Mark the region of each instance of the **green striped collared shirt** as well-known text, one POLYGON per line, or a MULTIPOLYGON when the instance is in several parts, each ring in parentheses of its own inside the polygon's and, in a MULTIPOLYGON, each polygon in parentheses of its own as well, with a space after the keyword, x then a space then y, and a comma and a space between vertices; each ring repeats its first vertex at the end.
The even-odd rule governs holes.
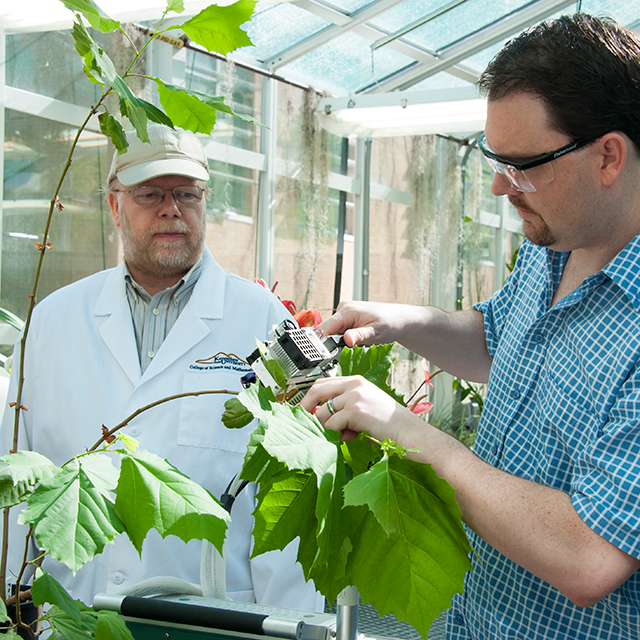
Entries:
POLYGON ((126 291, 135 331, 141 370, 144 373, 188 302, 202 269, 202 257, 177 284, 158 293, 152 297, 143 287, 134 281, 125 262, 125 275, 126 291))

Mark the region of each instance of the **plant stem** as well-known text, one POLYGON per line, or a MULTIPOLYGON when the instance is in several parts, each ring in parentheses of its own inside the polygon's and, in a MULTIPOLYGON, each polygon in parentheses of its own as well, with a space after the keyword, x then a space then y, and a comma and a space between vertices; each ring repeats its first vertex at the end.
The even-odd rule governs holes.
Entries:
POLYGON ((88 451, 90 452, 94 451, 109 437, 124 427, 129 424, 129 422, 142 413, 152 408, 172 400, 186 397, 213 394, 218 394, 239 395, 239 392, 230 390, 222 389, 224 390, 207 390, 190 392, 186 392, 166 397, 138 409, 124 420, 102 436, 88 451))
MULTIPOLYGON (((18 451, 20 413, 23 409, 22 404, 22 399, 24 383, 24 375, 26 343, 33 312, 36 302, 37 292, 45 253, 47 248, 48 238, 54 211, 59 202, 59 195, 62 185, 71 165, 72 157, 81 135, 93 115, 95 115, 108 94, 108 90, 102 96, 96 105, 92 107, 85 120, 78 129, 72 144, 62 173, 50 202, 48 214, 40 250, 40 254, 33 286, 23 332, 20 343, 20 361, 18 371, 18 385, 15 406, 15 412, 12 451, 18 451)), ((2 531, 3 541, 2 555, 0 559, 0 595, 5 602, 6 598, 6 575, 9 526, 9 508, 5 508, 2 531)))

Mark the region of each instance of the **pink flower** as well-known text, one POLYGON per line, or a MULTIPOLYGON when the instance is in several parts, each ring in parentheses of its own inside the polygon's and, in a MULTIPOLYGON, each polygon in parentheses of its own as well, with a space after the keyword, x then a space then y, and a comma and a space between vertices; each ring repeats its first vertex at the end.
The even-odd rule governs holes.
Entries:
POLYGON ((433 387, 433 385, 431 381, 431 374, 430 374, 427 362, 425 358, 423 358, 422 361, 422 366, 424 371, 425 377, 425 381, 429 386, 433 387))
POLYGON ((427 413, 431 410, 433 406, 432 403, 424 401, 426 402, 419 402, 415 404, 411 407, 411 411, 415 414, 418 415, 422 414, 427 413))

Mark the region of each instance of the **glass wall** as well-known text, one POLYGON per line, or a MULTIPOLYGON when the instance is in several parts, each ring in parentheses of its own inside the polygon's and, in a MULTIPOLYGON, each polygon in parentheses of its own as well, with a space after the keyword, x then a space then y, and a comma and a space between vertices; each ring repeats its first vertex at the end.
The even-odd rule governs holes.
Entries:
MULTIPOLYGON (((207 244, 223 267, 251 280, 260 275, 258 253, 265 236, 272 247, 272 285, 278 281, 276 293, 303 308, 317 307, 325 318, 332 311, 337 290, 341 300, 357 295, 362 277, 368 277, 367 297, 371 300, 465 308, 491 293, 506 276, 505 267, 518 243, 517 225, 504 205, 489 193, 490 175, 475 149, 468 155, 464 142, 437 136, 378 138, 370 143, 370 165, 364 168, 355 140, 344 141, 319 128, 315 114, 319 94, 285 82, 278 83, 274 121, 266 123, 275 136, 275 151, 271 157, 262 149, 265 128, 222 114, 210 138, 202 138, 209 157, 211 195, 207 203, 207 244), (274 203, 261 201, 261 185, 272 163, 274 203), (363 200, 365 168, 370 173, 369 199, 363 200), (272 229, 265 225, 265 212, 272 205, 274 218, 272 229), (368 261, 362 261, 365 227, 368 261), (340 223, 344 231, 338 243, 340 223)), ((95 86, 85 78, 69 32, 6 35, 6 92, 19 90, 4 113, 4 194, 2 212, 1 305, 24 318, 38 254, 35 243, 40 242, 51 195, 61 174, 75 130, 72 110, 95 103, 95 86), (47 118, 33 105, 33 98, 52 98, 47 118)), ((101 194, 113 150, 100 132, 84 132, 60 196, 64 209, 55 214, 39 297, 102 268, 114 266, 121 258, 118 236, 101 194)), ((170 66, 161 70, 168 80, 211 95, 225 95, 236 111, 261 120, 264 76, 192 48, 175 49, 164 43, 155 43, 170 66)), ((94 34, 118 64, 126 60, 122 36, 94 34)), ((133 91, 153 101, 150 87, 141 80, 133 91)), ((139 66, 153 65, 159 51, 152 49, 139 66)), ((127 32, 140 43, 145 36, 133 26, 127 32)))

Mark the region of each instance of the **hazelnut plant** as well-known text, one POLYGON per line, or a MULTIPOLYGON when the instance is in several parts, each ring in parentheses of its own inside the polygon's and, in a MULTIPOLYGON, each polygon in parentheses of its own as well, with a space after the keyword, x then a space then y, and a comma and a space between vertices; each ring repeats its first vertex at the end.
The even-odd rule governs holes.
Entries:
MULTIPOLYGON (((240 476, 260 486, 255 514, 254 556, 300 539, 298 559, 306 576, 331 603, 344 588, 352 586, 383 615, 390 612, 414 626, 425 639, 431 623, 463 587, 470 549, 452 488, 429 467, 406 458, 404 449, 392 441, 376 442, 366 434, 343 444, 339 434, 326 429, 302 408, 277 401, 270 390, 257 383, 241 393, 213 390, 175 395, 142 408, 111 429, 104 426, 92 448, 79 454, 70 451, 69 461, 58 467, 37 451, 18 451, 22 397, 25 349, 44 258, 51 246, 48 237, 53 214, 64 206, 58 197, 80 137, 93 115, 98 117, 101 130, 122 153, 128 145, 121 121, 106 108, 106 97, 117 95, 121 116, 126 116, 142 141, 148 140, 147 123, 152 121, 209 135, 219 112, 235 114, 221 97, 212 97, 149 77, 156 84, 161 108, 135 96, 126 83, 135 63, 151 41, 176 28, 207 49, 224 55, 251 42, 240 26, 251 18, 255 2, 242 0, 225 7, 213 5, 179 25, 162 27, 166 15, 183 11, 182 0, 169 0, 151 39, 138 51, 132 41, 132 63, 121 73, 92 36, 87 24, 100 32, 125 31, 91 0, 60 0, 76 15, 72 35, 88 79, 103 90, 73 139, 64 169, 53 195, 42 241, 36 245, 40 255, 19 351, 17 398, 11 404, 15 412, 12 452, 0 458, 0 507, 4 509, 0 585, 3 592, 6 581, 10 507, 23 506, 19 519, 26 532, 24 559, 17 572, 17 593, 28 565, 36 565, 31 593, 34 605, 49 605, 48 611, 32 624, 24 623, 18 601, 14 621, 6 613, 6 593, 0 600, 0 622, 7 624, 7 637, 18 637, 18 632, 34 637, 50 628, 57 638, 133 639, 122 618, 114 612, 98 611, 76 600, 40 567, 46 555, 62 562, 75 572, 123 532, 141 554, 145 537, 153 527, 163 536, 208 540, 221 551, 229 517, 214 497, 167 462, 151 453, 137 450, 137 442, 119 431, 136 416, 158 404, 189 395, 229 393, 238 395, 227 402, 223 421, 228 428, 241 428, 257 418, 240 476), (37 558, 29 560, 27 552, 32 536, 41 552, 37 558)), ((340 357, 338 375, 363 375, 404 405, 403 399, 387 383, 392 365, 389 345, 364 349, 345 349, 340 357)))
MULTIPOLYGON (((131 634, 118 614, 95 610, 71 598, 64 588, 40 568, 46 555, 66 564, 74 573, 97 554, 120 533, 125 533, 140 554, 147 533, 154 528, 163 536, 174 535, 186 542, 192 539, 208 540, 221 551, 229 517, 215 498, 164 460, 146 451, 138 451, 135 440, 118 433, 129 421, 152 406, 197 392, 166 398, 142 408, 111 429, 103 428, 92 448, 78 455, 70 450, 69 460, 59 467, 36 451, 18 451, 21 412, 29 410, 22 403, 25 350, 45 255, 50 247, 49 234, 54 213, 64 208, 59 195, 81 135, 94 115, 98 118, 101 131, 121 154, 128 148, 125 132, 120 120, 108 110, 106 100, 111 94, 117 97, 120 115, 128 119, 140 140, 148 142, 147 126, 150 121, 210 135, 218 112, 236 115, 224 101, 224 96, 212 97, 148 77, 157 87, 161 108, 134 95, 127 83, 133 67, 151 41, 176 28, 207 49, 224 55, 251 42, 240 26, 251 18, 256 3, 251 0, 242 0, 225 7, 211 5, 184 23, 163 27, 167 14, 183 12, 183 0, 169 0, 150 39, 138 50, 118 21, 107 16, 92 0, 60 0, 75 14, 72 36, 88 79, 102 91, 71 143, 64 168, 51 199, 42 241, 36 244, 39 258, 19 350, 17 398, 9 404, 15 412, 11 452, 0 458, 0 506, 3 510, 2 551, 0 562, 0 622, 5 622, 8 637, 18 637, 18 633, 34 637, 50 628, 56 637, 77 638, 132 639, 131 634), (12 621, 6 613, 6 584, 9 540, 9 508, 23 505, 18 521, 27 530, 23 563, 16 571, 16 592, 20 594, 20 583, 29 564, 37 565, 31 594, 34 605, 50 604, 48 612, 31 625, 23 622, 19 601, 12 621), (93 38, 89 27, 104 33, 118 30, 131 42, 131 63, 119 72, 105 51, 93 38), (32 536, 41 552, 35 560, 29 559, 27 551, 32 536), (119 469, 111 460, 119 457, 119 469)), ((233 393, 222 389, 199 393, 233 393)))

